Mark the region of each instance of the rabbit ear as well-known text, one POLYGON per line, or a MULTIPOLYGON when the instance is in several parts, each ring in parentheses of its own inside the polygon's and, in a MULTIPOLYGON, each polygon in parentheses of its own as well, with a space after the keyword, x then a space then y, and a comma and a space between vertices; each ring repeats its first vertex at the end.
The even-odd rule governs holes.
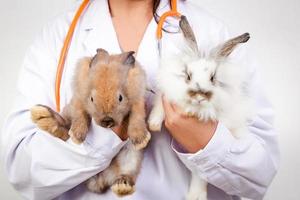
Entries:
POLYGON ((97 48, 97 53, 92 59, 90 63, 90 68, 96 65, 97 64, 101 63, 102 64, 108 64, 109 60, 109 55, 107 51, 101 48, 99 48, 98 50, 97 48))
POLYGON ((238 44, 245 43, 250 39, 250 35, 249 33, 245 33, 239 36, 229 40, 223 44, 218 46, 212 50, 211 57, 219 59, 220 58, 225 58, 229 56, 237 46, 238 44))
POLYGON ((133 55, 136 53, 133 51, 129 51, 131 52, 127 52, 123 53, 121 59, 122 59, 122 63, 127 66, 134 66, 135 62, 135 57, 133 55))
POLYGON ((108 55, 108 53, 105 49, 99 48, 95 51, 97 51, 97 54, 102 55, 100 54, 104 55, 108 55))
POLYGON ((193 31, 186 17, 187 16, 182 15, 180 20, 179 25, 183 33, 184 37, 188 44, 192 49, 192 50, 197 51, 198 51, 198 47, 196 39, 193 31))

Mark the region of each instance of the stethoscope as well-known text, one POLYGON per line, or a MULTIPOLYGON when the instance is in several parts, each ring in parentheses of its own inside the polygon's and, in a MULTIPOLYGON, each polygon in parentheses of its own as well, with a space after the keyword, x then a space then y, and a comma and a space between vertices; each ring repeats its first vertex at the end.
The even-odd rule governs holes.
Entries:
MULTIPOLYGON (((72 39, 77 23, 85 10, 88 6, 90 2, 90 0, 83 0, 83 1, 76 13, 71 23, 64 42, 60 55, 56 74, 55 88, 55 92, 56 108, 57 112, 60 112, 61 107, 60 106, 60 89, 63 72, 66 59, 72 39)), ((171 10, 168 11, 163 14, 160 18, 158 22, 156 33, 159 54, 161 54, 162 42, 161 43, 164 22, 165 22, 168 17, 175 17, 179 18, 181 15, 177 10, 177 1, 175 0, 171 0, 171 10)))

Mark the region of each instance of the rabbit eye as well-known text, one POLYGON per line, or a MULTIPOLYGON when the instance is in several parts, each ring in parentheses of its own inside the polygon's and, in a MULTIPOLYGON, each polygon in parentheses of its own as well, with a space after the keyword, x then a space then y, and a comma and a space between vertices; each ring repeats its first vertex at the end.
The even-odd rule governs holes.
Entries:
POLYGON ((190 82, 192 78, 192 74, 188 72, 188 68, 186 64, 185 67, 183 71, 183 72, 185 76, 186 82, 190 82))
POLYGON ((185 71, 185 76, 186 82, 190 82, 192 78, 192 75, 190 73, 186 72, 185 71))
POLYGON ((123 98, 122 95, 119 95, 119 102, 122 102, 123 98))
POLYGON ((189 81, 191 80, 191 77, 188 73, 186 78, 188 82, 189 81))
POLYGON ((214 82, 215 78, 215 74, 212 74, 210 80, 212 83, 214 82))
POLYGON ((90 97, 91 102, 95 101, 94 100, 93 97, 90 97))

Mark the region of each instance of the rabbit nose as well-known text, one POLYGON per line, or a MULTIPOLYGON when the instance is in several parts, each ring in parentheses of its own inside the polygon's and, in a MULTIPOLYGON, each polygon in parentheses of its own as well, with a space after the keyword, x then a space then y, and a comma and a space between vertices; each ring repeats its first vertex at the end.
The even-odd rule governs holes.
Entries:
POLYGON ((103 118, 101 122, 101 126, 105 127, 106 128, 110 128, 114 126, 115 124, 114 120, 112 120, 114 119, 110 117, 106 117, 104 118, 103 118))

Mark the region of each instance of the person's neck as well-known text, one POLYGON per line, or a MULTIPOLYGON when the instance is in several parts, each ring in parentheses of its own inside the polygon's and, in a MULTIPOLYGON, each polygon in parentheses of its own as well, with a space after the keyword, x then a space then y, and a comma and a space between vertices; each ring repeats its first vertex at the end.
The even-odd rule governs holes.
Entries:
POLYGON ((142 17, 146 16, 149 17, 151 16, 152 18, 153 0, 108 0, 111 14, 114 17, 126 17, 126 16, 130 17, 137 16, 142 17))

